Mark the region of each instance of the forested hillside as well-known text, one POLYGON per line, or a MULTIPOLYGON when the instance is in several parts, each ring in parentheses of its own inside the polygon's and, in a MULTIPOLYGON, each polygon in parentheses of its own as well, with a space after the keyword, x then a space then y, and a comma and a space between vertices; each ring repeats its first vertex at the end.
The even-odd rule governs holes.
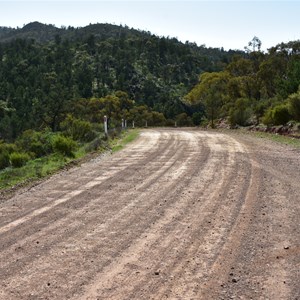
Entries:
POLYGON ((295 41, 279 44, 273 47, 266 53, 260 51, 261 41, 256 37, 249 43, 252 47, 245 50, 245 55, 237 56, 220 72, 205 72, 201 74, 199 82, 188 94, 185 98, 186 103, 191 104, 202 103, 205 107, 206 114, 210 121, 213 127, 215 124, 215 120, 219 118, 228 119, 232 126, 238 125, 242 126, 263 123, 267 125, 284 125, 291 121, 300 122, 300 41, 295 41))
POLYGON ((97 116, 97 121, 101 120, 104 113, 108 113, 111 119, 125 117, 130 108, 144 106, 144 110, 152 110, 162 113, 166 119, 175 119, 179 114, 188 113, 180 117, 184 119, 191 115, 200 107, 192 108, 181 101, 183 97, 198 81, 199 74, 203 72, 214 72, 223 70, 233 57, 234 51, 226 52, 221 49, 208 48, 187 42, 183 44, 174 38, 157 37, 150 33, 108 24, 96 24, 81 28, 60 28, 35 22, 27 25, 20 29, 0 28, 0 90, 1 110, 0 133, 2 139, 12 140, 27 129, 41 129, 49 126, 54 131, 59 130, 61 122, 66 118, 67 114, 90 122, 94 120, 90 112, 97 116), (124 92, 132 104, 132 107, 118 106, 115 94, 118 90, 124 92), (115 106, 113 110, 104 107, 99 103, 115 106))

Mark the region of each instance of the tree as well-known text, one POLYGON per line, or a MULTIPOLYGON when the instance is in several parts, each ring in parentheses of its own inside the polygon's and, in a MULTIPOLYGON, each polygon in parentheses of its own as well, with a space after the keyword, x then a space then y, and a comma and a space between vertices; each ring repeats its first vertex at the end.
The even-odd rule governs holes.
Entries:
POLYGON ((286 71, 286 61, 279 56, 274 56, 270 57, 267 57, 267 59, 260 63, 259 70, 257 73, 257 76, 261 83, 261 88, 265 89, 264 90, 264 95, 269 98, 273 97, 277 94, 281 78, 284 78, 286 71))
POLYGON ((200 82, 185 96, 185 101, 190 104, 196 104, 200 102, 205 105, 206 113, 207 117, 209 118, 211 123, 211 127, 214 128, 214 123, 215 119, 219 116, 222 106, 226 98, 226 90, 227 86, 230 76, 228 72, 224 71, 223 72, 203 73, 200 77, 200 82))
POLYGON ((248 52, 250 52, 251 50, 248 47, 250 47, 252 47, 252 50, 253 52, 260 51, 262 43, 260 39, 256 36, 255 35, 251 41, 249 41, 248 46, 243 48, 248 52))
POLYGON ((128 119, 130 122, 134 121, 137 126, 145 126, 145 122, 151 122, 152 120, 152 115, 149 111, 149 109, 147 106, 143 105, 141 106, 137 106, 130 109, 128 119))

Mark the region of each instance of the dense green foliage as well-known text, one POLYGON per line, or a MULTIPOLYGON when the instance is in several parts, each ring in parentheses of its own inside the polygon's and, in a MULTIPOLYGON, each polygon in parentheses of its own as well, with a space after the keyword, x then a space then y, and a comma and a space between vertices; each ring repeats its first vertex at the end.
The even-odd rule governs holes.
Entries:
POLYGON ((4 143, 0 141, 0 170, 5 168, 9 166, 10 164, 10 154, 14 152, 16 150, 16 146, 12 144, 10 144, 4 143))
POLYGON ((77 145, 75 141, 70 138, 66 137, 62 135, 57 135, 53 138, 52 143, 53 151, 69 157, 74 157, 74 152, 76 149, 77 145))
MULTIPOLYGON (((114 124, 127 116, 122 113, 142 105, 148 112, 155 111, 164 114, 163 118, 175 120, 176 116, 184 112, 190 116, 197 110, 182 103, 182 98, 197 82, 199 74, 205 71, 220 71, 227 65, 235 51, 226 52, 221 49, 208 48, 187 42, 184 44, 173 38, 158 37, 149 33, 114 25, 104 24, 96 24, 81 28, 60 28, 35 22, 25 26, 21 29, 0 28, 0 139, 13 140, 26 130, 31 129, 38 130, 48 127, 53 131, 61 130, 61 125, 68 114, 87 122, 102 122, 102 115, 98 115, 99 104, 114 124), (114 94, 118 91, 123 91, 127 95, 123 101, 122 96, 114 94)), ((161 115, 153 114, 149 121, 163 124, 161 115)))
POLYGON ((228 118, 232 126, 237 125, 243 126, 263 122, 268 125, 283 125, 292 120, 300 121, 300 92, 299 88, 300 80, 300 41, 290 42, 285 44, 283 43, 268 50, 268 54, 260 51, 261 42, 256 37, 248 44, 253 47, 252 53, 247 47, 247 51, 242 55, 235 56, 232 61, 228 64, 224 70, 220 72, 202 73, 197 84, 194 87, 185 97, 186 104, 193 104, 200 103, 204 104, 207 115, 211 121, 211 125, 214 126, 214 120, 218 118, 228 118))
POLYGON ((13 152, 10 156, 10 162, 13 167, 17 168, 21 167, 27 163, 30 159, 29 155, 27 153, 13 152))

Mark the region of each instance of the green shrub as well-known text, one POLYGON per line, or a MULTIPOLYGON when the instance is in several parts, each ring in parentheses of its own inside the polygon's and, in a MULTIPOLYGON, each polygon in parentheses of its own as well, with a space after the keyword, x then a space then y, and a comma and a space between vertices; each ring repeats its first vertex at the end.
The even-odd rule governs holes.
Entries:
POLYGON ((250 119, 252 115, 252 111, 250 107, 251 103, 249 99, 244 98, 240 98, 236 100, 235 107, 231 109, 229 113, 229 121, 231 126, 237 125, 244 126, 249 125, 250 123, 250 119))
POLYGON ((174 127, 175 125, 175 121, 172 119, 167 119, 165 123, 166 126, 170 127, 174 127))
POLYGON ((229 121, 231 126, 238 125, 242 126, 246 126, 250 124, 250 120, 252 113, 251 109, 249 108, 247 109, 234 109, 230 110, 229 115, 229 121))
POLYGON ((295 121, 300 121, 300 92, 292 94, 288 98, 288 110, 291 115, 295 121))
POLYGON ((201 122, 200 126, 205 128, 209 128, 211 124, 210 122, 211 121, 206 118, 204 118, 201 122))
POLYGON ((74 140, 84 142, 88 142, 93 140, 96 136, 95 132, 93 131, 92 124, 89 122, 74 118, 72 115, 68 115, 66 119, 62 122, 61 126, 64 133, 65 134, 70 137, 74 140))
POLYGON ((4 169, 10 165, 10 162, 9 155, 8 151, 1 151, 0 154, 0 170, 4 169))
POLYGON ((191 117, 190 117, 185 113, 180 113, 182 114, 178 114, 175 119, 176 119, 177 125, 178 126, 193 126, 193 121, 191 117))
MULTIPOLYGON (((266 100, 263 99, 259 101, 254 103, 253 108, 253 112, 255 116, 257 121, 259 122, 263 116, 264 116, 266 111, 269 107, 271 104, 266 100)), ((274 103, 276 100, 275 98, 274 103)))
POLYGON ((288 106, 284 104, 280 104, 276 106, 267 110, 262 120, 264 124, 269 125, 285 125, 290 119, 291 121, 291 116, 288 109, 288 106))
POLYGON ((22 167, 24 165, 29 161, 30 157, 27 153, 26 153, 12 152, 9 157, 11 165, 16 168, 22 167))
POLYGON ((31 144, 29 149, 30 151, 30 152, 34 153, 34 156, 37 157, 41 157, 46 155, 49 151, 47 151, 47 146, 40 141, 36 141, 31 144))
POLYGON ((17 152, 17 146, 15 144, 5 143, 4 143, 0 141, 0 152, 5 151, 7 151, 9 154, 13 152, 17 152))
POLYGON ((52 140, 53 151, 69 157, 74 157, 74 151, 75 151, 77 147, 77 143, 72 139, 68 137, 65 137, 61 135, 56 135, 52 140))
POLYGON ((18 138, 17 143, 17 145, 24 151, 28 153, 33 153, 34 158, 35 157, 41 157, 51 153, 52 152, 51 137, 54 134, 48 131, 40 132, 39 132, 32 130, 27 130, 22 133, 22 135, 18 138))
POLYGON ((273 110, 272 116, 274 124, 275 125, 284 125, 291 119, 291 115, 289 113, 288 108, 286 105, 282 104, 282 105, 275 106, 273 110))
POLYGON ((16 151, 17 147, 15 146, 17 145, 4 143, 0 141, 0 170, 4 169, 9 166, 10 166, 10 154, 15 151, 16 151))
POLYGON ((267 109, 263 117, 262 118, 262 122, 266 125, 271 125, 273 124, 272 115, 272 108, 268 108, 270 109, 267 109))
POLYGON ((158 112, 154 111, 151 114, 151 119, 149 121, 149 126, 164 126, 166 122, 166 120, 163 114, 163 113, 158 112))

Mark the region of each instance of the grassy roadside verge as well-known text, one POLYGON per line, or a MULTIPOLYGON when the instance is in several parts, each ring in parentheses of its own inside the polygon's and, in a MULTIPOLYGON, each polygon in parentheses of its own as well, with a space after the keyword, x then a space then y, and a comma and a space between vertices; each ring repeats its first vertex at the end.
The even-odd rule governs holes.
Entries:
POLYGON ((84 145, 77 150, 74 154, 74 158, 69 158, 59 154, 52 154, 48 156, 32 160, 25 165, 19 168, 10 167, 0 171, 0 192, 14 188, 22 187, 31 184, 48 177, 60 170, 79 164, 92 158, 108 151, 115 152, 122 149, 127 144, 137 138, 139 131, 137 130, 129 130, 122 133, 121 136, 113 139, 109 139, 106 144, 97 151, 86 153, 84 145))
POLYGON ((122 134, 120 139, 118 139, 112 140, 111 145, 110 144, 113 153, 121 150, 129 143, 133 141, 138 137, 139 133, 140 132, 136 129, 132 129, 122 134))
POLYGON ((277 143, 286 145, 294 147, 300 149, 300 139, 298 139, 291 137, 277 134, 262 132, 253 132, 252 134, 257 137, 260 138, 267 139, 277 143))
POLYGON ((272 141, 277 143, 286 145, 291 146, 296 148, 300 148, 300 139, 299 139, 292 137, 282 135, 271 133, 260 132, 256 132, 246 131, 244 130, 241 132, 245 133, 250 134, 258 138, 271 140, 272 141))

